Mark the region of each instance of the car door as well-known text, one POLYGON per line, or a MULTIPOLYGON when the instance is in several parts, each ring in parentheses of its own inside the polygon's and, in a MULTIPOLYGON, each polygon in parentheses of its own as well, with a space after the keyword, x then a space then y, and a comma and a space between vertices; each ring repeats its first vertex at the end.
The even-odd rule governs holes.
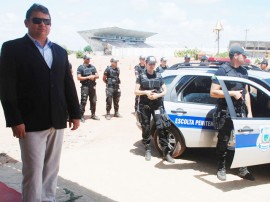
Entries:
POLYGON ((165 100, 164 103, 165 110, 173 124, 177 127, 183 136, 185 143, 187 147, 216 147, 216 131, 214 130, 212 118, 213 110, 215 106, 216 100, 210 97, 211 75, 206 76, 190 75, 180 77, 178 82, 175 83, 173 87, 171 86, 169 94, 170 94, 170 99, 165 100))
POLYGON ((233 161, 231 167, 233 168, 261 164, 270 163, 270 93, 264 88, 258 84, 254 82, 245 79, 235 78, 217 77, 220 83, 224 92, 226 101, 228 105, 230 114, 233 124, 234 129, 233 129, 231 138, 234 144, 229 146, 234 147, 235 151, 233 161), (236 117, 236 113, 232 104, 232 100, 228 93, 227 87, 226 86, 228 82, 236 82, 243 83, 248 85, 251 99, 251 104, 253 116, 252 118, 240 117, 236 117))

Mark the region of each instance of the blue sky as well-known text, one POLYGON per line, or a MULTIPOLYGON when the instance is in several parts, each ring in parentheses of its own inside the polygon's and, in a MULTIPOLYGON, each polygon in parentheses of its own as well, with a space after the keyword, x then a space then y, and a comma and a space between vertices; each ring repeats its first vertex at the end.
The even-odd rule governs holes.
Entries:
POLYGON ((46 0, 34 1, 30 0, 24 1, 11 0, 1 2, 0 25, 0 46, 5 41, 23 36, 27 31, 23 23, 27 9, 34 3, 39 3, 49 8, 52 18, 52 27, 49 37, 52 41, 65 46, 69 49, 76 50, 83 49, 87 44, 80 36, 77 31, 87 30, 112 26, 117 26, 122 28, 154 32, 159 33, 148 39, 148 42, 176 43, 179 47, 198 48, 214 48, 217 46, 216 37, 213 28, 219 20, 222 24, 224 29, 221 33, 220 40, 220 47, 225 49, 228 46, 229 40, 245 40, 245 29, 248 29, 247 36, 247 40, 264 41, 269 41, 270 31, 270 0, 264 0, 251 1, 241 0, 147 0, 119 0, 115 1, 105 0, 46 0))

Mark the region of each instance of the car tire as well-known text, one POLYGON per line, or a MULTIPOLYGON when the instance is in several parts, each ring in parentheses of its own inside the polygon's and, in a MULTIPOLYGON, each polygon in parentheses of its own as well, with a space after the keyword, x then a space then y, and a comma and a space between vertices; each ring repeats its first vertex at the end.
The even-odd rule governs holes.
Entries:
MULTIPOLYGON (((186 147, 184 140, 182 136, 179 132, 175 127, 171 126, 168 131, 170 133, 168 134, 169 140, 169 146, 171 150, 171 154, 174 158, 178 157, 185 151, 186 147)), ((156 129, 153 134, 154 142, 155 147, 161 155, 163 154, 161 145, 159 143, 159 139, 158 130, 156 129)))

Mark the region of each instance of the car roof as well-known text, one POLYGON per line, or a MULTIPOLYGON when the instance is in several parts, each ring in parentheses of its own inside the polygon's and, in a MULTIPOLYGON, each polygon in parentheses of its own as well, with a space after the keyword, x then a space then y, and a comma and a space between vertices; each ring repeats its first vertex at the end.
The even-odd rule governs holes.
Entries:
MULTIPOLYGON (((162 73, 163 78, 164 77, 181 74, 181 75, 186 74, 191 75, 189 74, 194 74, 194 71, 196 71, 196 74, 201 75, 210 74, 214 74, 217 70, 220 67, 218 66, 213 67, 209 66, 192 66, 188 67, 182 67, 178 69, 168 69, 162 73)), ((262 71, 255 70, 249 69, 247 67, 248 73, 248 75, 252 77, 256 77, 256 78, 265 80, 266 79, 270 79, 270 73, 262 71)))

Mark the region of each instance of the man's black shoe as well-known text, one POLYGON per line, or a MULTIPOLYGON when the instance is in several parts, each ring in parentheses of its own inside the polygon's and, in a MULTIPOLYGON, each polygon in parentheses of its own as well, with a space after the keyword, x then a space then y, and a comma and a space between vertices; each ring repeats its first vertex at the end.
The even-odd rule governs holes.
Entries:
POLYGON ((97 116, 93 114, 91 117, 93 120, 99 120, 101 119, 97 116))
POLYGON ((166 154, 163 159, 170 163, 175 163, 175 161, 168 152, 167 156, 166 154))
POLYGON ((145 159, 146 161, 150 161, 151 159, 151 150, 146 150, 145 155, 145 159))
POLYGON ((80 119, 83 124, 85 121, 84 117, 80 117, 82 118, 80 119))
POLYGON ((116 117, 121 118, 122 116, 118 113, 120 112, 115 112, 114 117, 116 117))
POLYGON ((248 171, 247 167, 243 167, 239 168, 239 176, 244 179, 248 180, 253 181, 255 180, 254 176, 248 171))
POLYGON ((109 120, 111 119, 111 115, 110 114, 106 114, 105 117, 108 121, 109 120))
POLYGON ((219 169, 217 173, 217 178, 222 181, 226 181, 226 169, 224 168, 220 169, 219 169))
POLYGON ((255 177, 250 173, 249 172, 247 173, 244 175, 243 176, 240 172, 239 175, 240 177, 247 180, 254 181, 255 181, 255 177))

